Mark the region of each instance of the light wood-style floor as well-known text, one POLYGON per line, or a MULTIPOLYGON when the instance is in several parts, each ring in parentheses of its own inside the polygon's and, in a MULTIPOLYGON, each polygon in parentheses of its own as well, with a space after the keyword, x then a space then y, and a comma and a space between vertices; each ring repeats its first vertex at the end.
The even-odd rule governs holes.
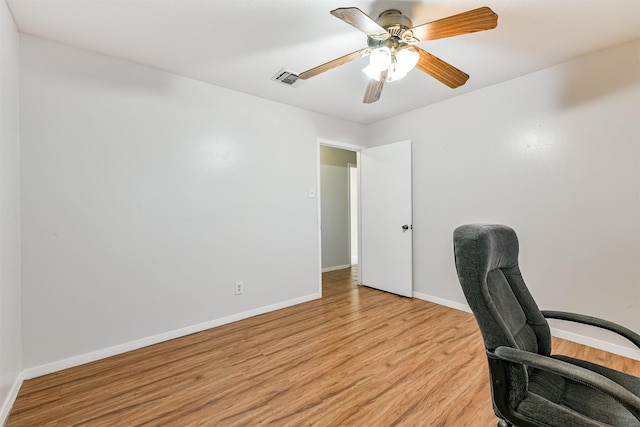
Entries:
MULTIPOLYGON (((6 426, 260 426, 495 426, 496 420, 491 410, 487 366, 480 336, 473 315, 415 299, 408 299, 357 285, 357 271, 353 268, 323 274, 323 298, 49 375, 24 382, 6 426)), ((554 352, 588 359, 640 376, 640 362, 561 340, 554 340, 554 352)))

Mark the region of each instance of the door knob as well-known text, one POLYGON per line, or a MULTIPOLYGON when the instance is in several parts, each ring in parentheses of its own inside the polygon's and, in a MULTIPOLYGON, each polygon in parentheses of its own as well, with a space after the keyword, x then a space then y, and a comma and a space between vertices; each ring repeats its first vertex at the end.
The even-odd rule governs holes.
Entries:
POLYGON ((406 224, 402 226, 403 233, 404 232, 405 232, 409 229, 409 225, 406 224))

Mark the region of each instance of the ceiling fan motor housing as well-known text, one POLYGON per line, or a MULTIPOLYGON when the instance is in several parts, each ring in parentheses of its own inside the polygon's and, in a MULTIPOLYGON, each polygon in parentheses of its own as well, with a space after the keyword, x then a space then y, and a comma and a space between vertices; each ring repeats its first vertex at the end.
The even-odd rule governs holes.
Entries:
POLYGON ((381 12, 376 22, 388 32, 391 37, 384 39, 373 38, 370 36, 367 38, 368 46, 374 49, 381 47, 387 47, 392 50, 396 50, 408 44, 403 36, 413 25, 412 21, 398 10, 396 9, 389 9, 381 12))
POLYGON ((377 19, 377 23, 393 36, 397 37, 401 37, 405 31, 413 27, 412 21, 400 11, 396 9, 390 9, 382 12, 377 19))

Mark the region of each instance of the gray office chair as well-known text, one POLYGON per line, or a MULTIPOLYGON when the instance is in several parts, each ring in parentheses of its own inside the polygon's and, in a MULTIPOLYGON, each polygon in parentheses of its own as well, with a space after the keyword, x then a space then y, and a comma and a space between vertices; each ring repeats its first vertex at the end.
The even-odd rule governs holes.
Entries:
POLYGON ((592 325, 613 331, 627 338, 640 348, 640 335, 613 323, 592 317, 562 312, 540 311, 525 284, 518 265, 518 242, 516 234, 511 228, 501 225, 476 225, 463 225, 454 231, 454 247, 456 267, 460 283, 482 333, 488 359, 494 412, 501 420, 497 425, 522 427, 537 426, 640 426, 640 378, 585 361, 565 356, 551 355, 551 340, 549 327, 546 318, 562 319, 592 325))

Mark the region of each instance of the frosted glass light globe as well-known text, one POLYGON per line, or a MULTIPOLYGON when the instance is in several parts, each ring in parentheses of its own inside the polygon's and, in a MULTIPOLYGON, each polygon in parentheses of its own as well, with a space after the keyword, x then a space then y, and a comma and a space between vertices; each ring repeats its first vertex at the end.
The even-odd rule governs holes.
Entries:
POLYGON ((396 71, 399 73, 405 74, 412 70, 416 65, 419 59, 419 54, 417 50, 410 46, 402 49, 396 53, 396 71))
POLYGON ((370 66, 380 72, 388 68, 392 61, 391 52, 389 48, 385 47, 381 47, 374 50, 370 55, 370 66))

